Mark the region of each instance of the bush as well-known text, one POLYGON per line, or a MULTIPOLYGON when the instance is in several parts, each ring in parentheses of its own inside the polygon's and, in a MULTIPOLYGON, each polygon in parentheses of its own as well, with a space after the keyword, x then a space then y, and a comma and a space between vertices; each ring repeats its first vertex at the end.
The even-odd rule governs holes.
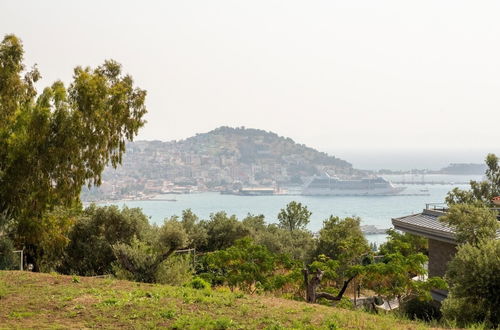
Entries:
POLYGON ((199 277, 196 277, 191 280, 191 281, 187 286, 192 288, 200 290, 210 288, 210 284, 206 281, 203 279, 199 277))
POLYGON ((15 268, 16 259, 14 253, 13 254, 14 246, 11 240, 6 237, 0 237, 0 270, 10 270, 15 268))
POLYGON ((65 252, 66 256, 62 265, 58 270, 62 273, 84 275, 96 275, 109 274, 113 272, 112 265, 116 258, 113 252, 113 245, 123 244, 130 245, 134 238, 148 240, 152 239, 153 232, 149 224, 148 219, 139 208, 124 208, 120 210, 117 206, 98 207, 93 204, 84 211, 82 216, 80 216, 69 234, 70 242, 67 247, 65 252))
POLYGON ((133 281, 151 283, 155 282, 157 269, 152 266, 156 263, 156 258, 152 251, 151 247, 145 243, 135 239, 132 241, 131 245, 121 243, 113 246, 113 252, 117 257, 117 261, 113 263, 113 271, 118 278, 133 281))
POLYGON ((414 298, 406 302, 402 307, 403 312, 408 318, 413 320, 417 319, 429 322, 433 320, 438 320, 441 318, 442 314, 438 305, 436 302, 432 301, 423 300, 418 298, 414 298))
POLYGON ((456 322, 458 326, 465 326, 473 323, 484 322, 494 328, 500 326, 500 297, 498 293, 500 286, 500 240, 490 240, 480 242, 477 246, 470 244, 466 244, 459 246, 455 258, 450 261, 446 275, 446 279, 449 285, 450 293, 443 303, 442 309, 443 315, 447 320, 456 322))
POLYGON ((156 274, 156 283, 180 286, 185 284, 191 281, 193 277, 192 261, 192 257, 188 255, 175 255, 170 257, 164 262, 160 266, 158 271, 156 274))

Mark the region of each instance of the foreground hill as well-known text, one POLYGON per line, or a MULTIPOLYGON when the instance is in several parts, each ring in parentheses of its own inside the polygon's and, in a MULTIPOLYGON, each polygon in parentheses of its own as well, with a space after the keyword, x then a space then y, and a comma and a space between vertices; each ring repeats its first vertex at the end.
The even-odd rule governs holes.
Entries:
POLYGON ((289 300, 259 296, 248 296, 223 290, 200 290, 162 285, 154 285, 107 279, 88 278, 14 271, 0 271, 0 328, 88 328, 92 327, 117 328, 148 328, 165 327, 181 329, 189 328, 196 329, 268 328, 272 329, 289 328, 324 328, 328 329, 341 328, 364 329, 424 329, 424 324, 398 320, 392 317, 311 304, 289 300))

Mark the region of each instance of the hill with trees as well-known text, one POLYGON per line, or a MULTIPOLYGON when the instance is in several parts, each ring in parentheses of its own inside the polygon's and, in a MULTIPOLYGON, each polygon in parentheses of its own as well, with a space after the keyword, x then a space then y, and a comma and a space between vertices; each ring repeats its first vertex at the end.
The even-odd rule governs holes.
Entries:
MULTIPOLYGON (((94 198, 103 195, 107 197, 122 197, 127 194, 168 192, 183 187, 188 190, 209 191, 218 191, 238 188, 242 186, 265 186, 269 187, 301 185, 305 177, 326 172, 340 176, 354 176, 363 174, 346 161, 297 143, 290 139, 264 130, 244 128, 219 127, 207 133, 199 134, 184 140, 167 142, 155 141, 139 141, 127 143, 127 152, 123 158, 122 165, 116 170, 110 167, 103 172, 103 185, 99 191, 93 191, 94 198)), ((93 199, 88 190, 83 197, 93 199)))

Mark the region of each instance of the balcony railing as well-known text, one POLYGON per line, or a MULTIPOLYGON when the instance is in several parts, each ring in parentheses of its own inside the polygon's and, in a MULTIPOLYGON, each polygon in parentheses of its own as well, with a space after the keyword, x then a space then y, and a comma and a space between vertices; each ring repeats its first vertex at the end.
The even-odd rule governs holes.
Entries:
MULTIPOLYGON (((428 210, 442 212, 447 212, 449 209, 448 205, 445 203, 426 203, 425 206, 425 210, 428 210)), ((494 207, 489 209, 496 211, 497 215, 497 218, 500 222, 500 207, 494 207)))

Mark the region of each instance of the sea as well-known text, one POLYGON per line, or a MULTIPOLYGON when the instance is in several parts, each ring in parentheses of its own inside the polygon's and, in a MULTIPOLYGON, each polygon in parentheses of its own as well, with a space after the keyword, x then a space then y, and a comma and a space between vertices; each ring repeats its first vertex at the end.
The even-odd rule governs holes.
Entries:
MULTIPOLYGON (((469 189, 469 180, 481 180, 483 176, 477 175, 409 175, 388 175, 384 178, 400 183, 396 186, 404 186, 405 190, 400 195, 390 196, 312 196, 290 195, 256 196, 244 196, 220 194, 215 192, 211 192, 187 194, 166 194, 158 195, 155 200, 125 200, 103 202, 99 204, 138 207, 149 217, 151 223, 160 224, 165 220, 175 215, 180 216, 183 210, 190 209, 201 219, 207 219, 213 213, 224 211, 229 215, 236 215, 240 220, 249 214, 265 216, 266 222, 271 223, 277 222, 277 215, 289 202, 294 201, 299 202, 306 206, 312 213, 308 229, 316 233, 321 229, 323 221, 331 215, 342 217, 354 216, 361 217, 361 225, 373 225, 380 229, 387 229, 392 227, 391 219, 421 212, 425 207, 427 203, 443 203, 448 192, 454 188, 469 189)), ((380 244, 388 237, 384 234, 366 235, 368 241, 380 244)))

